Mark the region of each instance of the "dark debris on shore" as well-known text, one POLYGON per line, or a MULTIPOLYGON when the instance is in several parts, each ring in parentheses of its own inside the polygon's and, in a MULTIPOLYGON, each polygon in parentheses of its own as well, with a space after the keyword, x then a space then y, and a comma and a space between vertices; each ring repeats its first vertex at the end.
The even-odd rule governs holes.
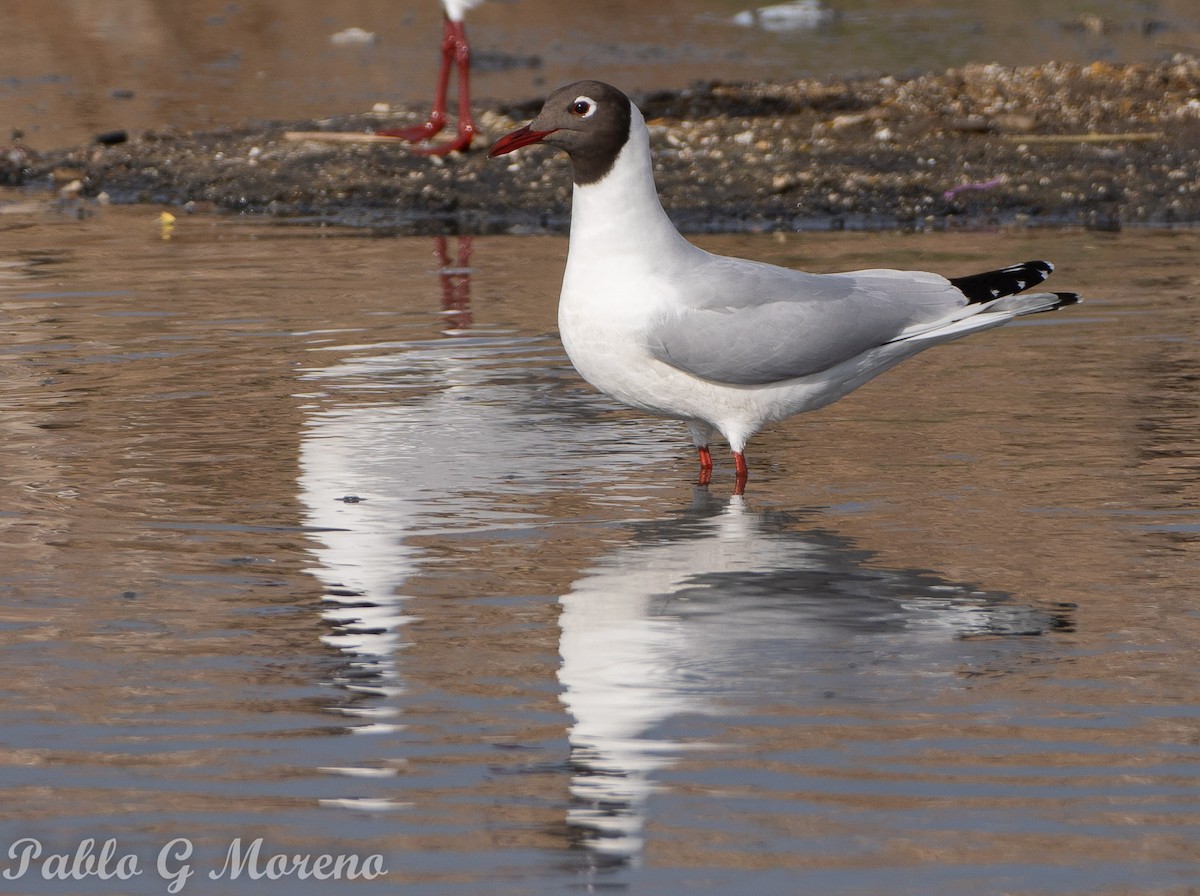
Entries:
MULTIPOLYGON (((1200 223, 1200 59, 1180 57, 1157 65, 1049 64, 1024 69, 982 64, 913 78, 873 77, 745 84, 715 83, 635 97, 650 122, 660 193, 680 229, 695 232, 860 228, 940 228, 1002 224, 1075 225, 1114 230, 1130 224, 1171 225, 1200 223)), ((286 139, 289 131, 369 132, 380 125, 419 120, 422 109, 399 110, 384 122, 372 114, 316 122, 273 123, 202 133, 150 132, 121 143, 39 153, 17 145, 0 149, 0 183, 70 191, 119 203, 159 203, 190 209, 266 214, 416 234, 445 233, 562 232, 569 218, 570 176, 566 158, 544 147, 489 161, 485 150, 492 140, 536 114, 540 101, 476 110, 482 134, 472 151, 439 159, 412 153, 402 144, 360 144, 286 139)))

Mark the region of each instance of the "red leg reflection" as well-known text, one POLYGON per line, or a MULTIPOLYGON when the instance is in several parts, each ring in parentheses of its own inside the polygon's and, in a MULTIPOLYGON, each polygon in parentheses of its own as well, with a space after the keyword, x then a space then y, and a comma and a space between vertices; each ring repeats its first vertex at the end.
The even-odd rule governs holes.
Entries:
POLYGON ((448 250, 448 241, 446 237, 435 237, 435 248, 434 253, 440 264, 439 277, 442 293, 442 312, 452 320, 454 329, 465 329, 470 327, 473 321, 470 305, 470 289, 472 237, 459 237, 456 256, 452 265, 448 250))

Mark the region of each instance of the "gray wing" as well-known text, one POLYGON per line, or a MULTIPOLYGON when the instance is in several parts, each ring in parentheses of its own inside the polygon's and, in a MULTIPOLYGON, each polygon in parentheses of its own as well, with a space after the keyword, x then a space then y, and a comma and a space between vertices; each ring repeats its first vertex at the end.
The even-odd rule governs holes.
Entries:
POLYGON ((690 269, 674 311, 656 322, 648 333, 648 347, 660 360, 705 379, 728 384, 761 385, 817 373, 911 332, 960 317, 967 298, 943 277, 928 273, 875 270, 825 275, 811 274, 739 259, 711 255, 690 269))

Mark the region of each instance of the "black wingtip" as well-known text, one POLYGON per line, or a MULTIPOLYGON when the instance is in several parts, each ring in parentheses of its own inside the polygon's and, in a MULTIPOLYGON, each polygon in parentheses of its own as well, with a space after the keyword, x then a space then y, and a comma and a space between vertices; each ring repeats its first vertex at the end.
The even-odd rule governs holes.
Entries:
POLYGON ((1034 260, 1016 264, 1000 269, 957 278, 951 278, 950 282, 964 294, 970 303, 979 303, 988 302, 1022 292, 1043 282, 1054 270, 1053 264, 1044 260, 1034 260))
POLYGON ((1064 307, 1081 303, 1083 299, 1079 294, 1071 292, 1056 292, 1053 294, 1057 297, 1058 301, 1053 310, 1064 307))

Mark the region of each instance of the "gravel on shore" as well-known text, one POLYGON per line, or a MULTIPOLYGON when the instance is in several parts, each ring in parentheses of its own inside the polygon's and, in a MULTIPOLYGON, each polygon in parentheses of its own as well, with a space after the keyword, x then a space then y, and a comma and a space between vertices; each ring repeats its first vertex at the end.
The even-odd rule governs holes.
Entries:
MULTIPOLYGON (((1022 68, 982 65, 905 78, 870 76, 772 83, 710 83, 634 97, 650 123, 660 194, 681 230, 696 232, 861 228, 877 229, 1079 225, 1106 230, 1133 225, 1172 226, 1200 223, 1200 59, 1178 57, 1156 65, 1052 64, 1022 68)), ((201 133, 146 132, 121 142, 39 153, 17 144, 0 148, 0 182, 122 203, 159 203, 190 210, 254 213, 419 234, 565 231, 569 219, 570 175, 566 157, 547 148, 531 148, 491 161, 485 155, 491 141, 535 115, 541 100, 516 104, 479 104, 475 112, 482 132, 471 151, 441 159, 411 153, 403 143, 361 143, 289 138, 289 132, 368 133, 376 127, 418 121, 425 110, 418 107, 311 122, 275 122, 201 133)))

